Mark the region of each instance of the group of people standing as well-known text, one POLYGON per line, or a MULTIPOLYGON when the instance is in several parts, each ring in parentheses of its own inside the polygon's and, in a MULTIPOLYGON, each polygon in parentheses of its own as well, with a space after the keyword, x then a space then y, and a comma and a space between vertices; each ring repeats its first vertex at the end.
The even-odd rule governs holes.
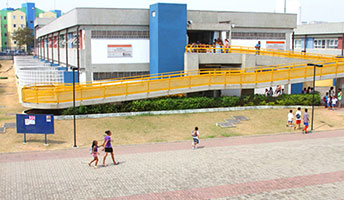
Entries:
MULTIPOLYGON (((294 127, 294 130, 302 129, 301 128, 301 124, 302 116, 301 107, 298 107, 298 108, 295 114, 296 120, 296 125, 294 126, 293 121, 294 117, 293 112, 293 110, 290 110, 288 114, 288 121, 286 126, 289 127, 294 127)), ((309 126, 309 121, 310 121, 307 107, 303 115, 304 128, 302 130, 303 134, 307 134, 308 132, 307 130, 309 126)))
POLYGON ((325 106, 325 108, 327 108, 331 110, 334 110, 338 105, 338 108, 341 108, 342 102, 342 91, 339 87, 338 92, 336 96, 335 91, 333 87, 332 86, 328 92, 327 91, 323 99, 325 106))
POLYGON ((285 94, 285 92, 280 85, 277 85, 275 91, 276 92, 274 92, 272 87, 268 88, 270 89, 265 89, 265 96, 275 97, 279 96, 283 94, 285 94))

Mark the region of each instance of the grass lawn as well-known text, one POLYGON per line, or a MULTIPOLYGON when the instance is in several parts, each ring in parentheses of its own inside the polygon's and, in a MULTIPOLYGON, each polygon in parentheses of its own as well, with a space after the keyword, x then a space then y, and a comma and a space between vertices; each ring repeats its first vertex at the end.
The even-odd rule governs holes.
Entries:
MULTIPOLYGON (((113 144, 117 145, 145 143, 164 142, 183 140, 191 140, 191 132, 196 125, 200 128, 200 139, 248 135, 266 134, 296 132, 291 128, 286 127, 286 122, 288 110, 284 109, 280 110, 256 110, 227 112, 209 113, 185 114, 171 115, 143 116, 121 117, 98 119, 83 119, 77 120, 77 145, 80 147, 88 147, 94 139, 102 142, 105 130, 109 129, 113 131, 113 144), (248 117, 250 121, 244 121, 235 128, 222 128, 215 126, 216 122, 220 122, 237 115, 242 115, 248 117)), ((44 147, 44 135, 27 135, 28 144, 23 145, 23 136, 15 133, 15 129, 8 129, 5 134, 0 134, 0 140, 2 144, 0 147, 0 152, 6 152, 36 150, 47 150, 67 148, 71 148, 73 144, 73 120, 60 120, 55 122, 55 134, 48 136, 50 146, 44 147)), ((339 112, 326 110, 322 108, 316 109, 315 130, 330 130, 344 128, 344 124, 342 122, 344 118, 339 112)))

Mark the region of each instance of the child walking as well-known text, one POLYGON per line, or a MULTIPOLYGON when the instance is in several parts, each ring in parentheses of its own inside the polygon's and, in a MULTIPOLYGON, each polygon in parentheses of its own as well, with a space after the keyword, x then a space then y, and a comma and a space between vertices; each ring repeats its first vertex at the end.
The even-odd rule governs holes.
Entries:
POLYGON ((197 144, 199 144, 199 134, 198 127, 195 127, 195 128, 192 132, 193 141, 192 146, 193 149, 195 150, 197 148, 197 144))
POLYGON ((332 105, 332 111, 335 110, 336 105, 338 100, 335 95, 332 99, 332 103, 331 101, 332 105))
POLYGON ((98 157, 99 152, 98 151, 98 146, 99 148, 98 143, 95 139, 92 143, 92 148, 91 146, 92 150, 92 153, 93 159, 89 164, 90 167, 91 165, 95 160, 95 164, 94 168, 97 168, 98 160, 99 160, 98 157))
POLYGON ((307 134, 307 129, 309 125, 309 117, 308 110, 306 107, 305 112, 303 116, 304 124, 304 126, 305 126, 303 130, 303 133, 306 134, 307 134))
POLYGON ((296 129, 300 129, 301 119, 301 115, 302 115, 301 111, 301 107, 298 107, 297 111, 296 112, 296 126, 294 127, 294 131, 296 129))
POLYGON ((293 121, 294 115, 293 117, 293 112, 291 109, 288 114, 288 121, 286 126, 289 127, 293 127, 293 121))

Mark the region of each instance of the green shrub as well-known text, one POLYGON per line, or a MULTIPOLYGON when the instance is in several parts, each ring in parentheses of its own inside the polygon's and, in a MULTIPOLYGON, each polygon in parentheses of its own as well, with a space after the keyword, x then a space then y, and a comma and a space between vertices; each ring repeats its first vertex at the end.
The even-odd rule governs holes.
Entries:
MULTIPOLYGON (((312 105, 313 94, 295 94, 291 95, 282 95, 276 98, 274 97, 267 97, 263 95, 250 95, 239 97, 231 97, 225 96, 216 98, 204 97, 165 97, 152 99, 134 100, 136 101, 124 102, 120 105, 112 104, 102 104, 86 106, 81 106, 76 108, 76 114, 90 114, 105 113, 128 112, 150 111, 169 110, 192 109, 206 108, 225 107, 245 106, 266 105, 312 105)), ((73 108, 68 108, 62 111, 62 115, 69 115, 73 114, 73 108)), ((314 104, 319 106, 320 102, 320 97, 319 93, 314 94, 315 99, 314 104)))

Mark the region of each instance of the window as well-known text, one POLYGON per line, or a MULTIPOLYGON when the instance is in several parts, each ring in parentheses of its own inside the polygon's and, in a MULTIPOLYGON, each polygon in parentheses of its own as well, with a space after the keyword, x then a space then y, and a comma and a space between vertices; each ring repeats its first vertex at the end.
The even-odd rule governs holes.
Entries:
POLYGON ((18 43, 16 42, 18 41, 13 41, 14 44, 18 43))
POLYGON ((24 28, 24 24, 21 24, 21 28, 24 28))
POLYGON ((5 33, 4 36, 7 37, 7 33, 5 33))
POLYGON ((16 26, 16 24, 13 24, 14 29, 16 26))
POLYGON ((276 39, 281 40, 286 38, 285 35, 285 33, 281 33, 265 32, 232 32, 232 39, 276 39))
POLYGON ((91 38, 104 38, 102 39, 109 38, 125 38, 123 39, 130 38, 138 38, 142 39, 149 38, 149 31, 92 31, 91 34, 91 38))
POLYGON ((296 40, 295 41, 295 45, 294 43, 295 47, 296 48, 302 48, 301 41, 302 40, 298 39, 296 40))
POLYGON ((317 39, 315 40, 314 41, 314 48, 336 48, 334 49, 338 48, 338 39, 317 39))
POLYGON ((31 25, 33 22, 34 21, 30 21, 31 25))
POLYGON ((6 45, 7 45, 7 42, 3 43, 6 45))
MULTIPOLYGON (((141 76, 148 75, 149 73, 149 71, 135 71, 133 72, 94 72, 93 75, 93 80, 97 80, 112 79, 116 79, 124 77, 137 76, 141 76)), ((129 77, 128 79, 130 79, 129 77)))
POLYGON ((7 24, 6 25, 5 23, 4 28, 7 28, 7 24))
POLYGON ((334 49, 338 48, 338 40, 336 39, 330 39, 332 40, 327 40, 328 44, 327 48, 336 48, 334 49))
POLYGON ((7 20, 7 16, 4 16, 4 20, 7 20))
POLYGON ((325 48, 326 40, 322 40, 318 39, 319 40, 314 40, 314 48, 325 48))
POLYGON ((21 16, 22 21, 24 18, 24 16, 21 16))
POLYGON ((16 19, 16 17, 17 16, 13 15, 13 19, 16 19))

